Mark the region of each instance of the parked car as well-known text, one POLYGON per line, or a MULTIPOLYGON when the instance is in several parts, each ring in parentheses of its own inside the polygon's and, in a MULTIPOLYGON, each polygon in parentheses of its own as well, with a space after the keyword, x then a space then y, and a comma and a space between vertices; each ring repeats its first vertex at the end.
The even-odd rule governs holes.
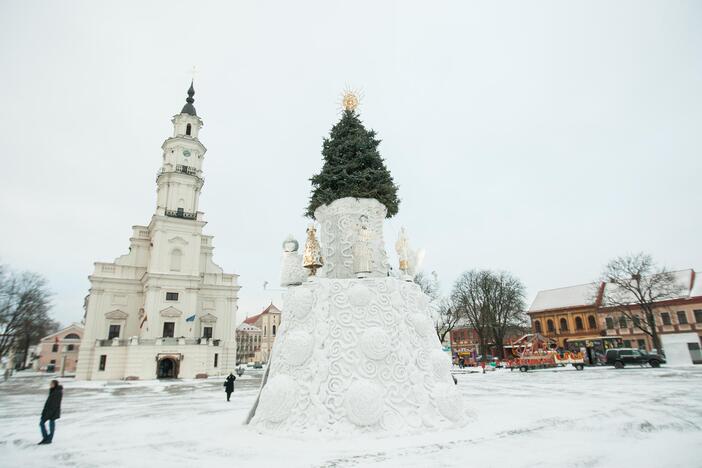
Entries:
POLYGON ((650 353, 642 350, 630 348, 619 348, 615 349, 609 349, 606 353, 606 365, 612 365, 619 370, 627 365, 638 365, 642 366, 646 364, 656 368, 667 361, 662 355, 650 353))

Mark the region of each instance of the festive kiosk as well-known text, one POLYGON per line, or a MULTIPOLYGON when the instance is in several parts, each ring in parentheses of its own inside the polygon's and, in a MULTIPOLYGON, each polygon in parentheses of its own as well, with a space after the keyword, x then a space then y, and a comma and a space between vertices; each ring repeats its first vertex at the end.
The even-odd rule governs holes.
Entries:
POLYGON ((258 429, 291 432, 320 432, 339 433, 379 431, 402 432, 454 426, 464 421, 461 402, 450 373, 450 356, 443 351, 435 331, 427 297, 413 281, 416 256, 410 247, 403 229, 396 244, 401 270, 394 274, 389 267, 383 236, 384 219, 398 213, 397 188, 377 149, 379 143, 374 132, 365 129, 356 112, 357 98, 353 93, 346 93, 343 114, 323 146, 324 166, 312 179, 313 190, 307 213, 319 226, 320 242, 314 224, 309 227, 303 253, 298 253, 298 243, 291 237, 284 241, 281 282, 287 289, 281 323, 259 394, 246 422, 258 429))

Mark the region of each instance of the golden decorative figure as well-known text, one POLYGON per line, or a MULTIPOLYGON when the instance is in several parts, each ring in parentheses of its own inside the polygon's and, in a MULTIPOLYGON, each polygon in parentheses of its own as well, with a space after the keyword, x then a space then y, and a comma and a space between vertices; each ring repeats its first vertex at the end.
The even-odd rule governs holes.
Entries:
POLYGON ((342 95, 342 99, 341 103, 343 108, 347 111, 352 111, 356 110, 360 102, 360 93, 354 90, 346 88, 342 95))
POLYGON ((303 257, 303 266, 309 270, 310 270, 310 276, 316 275, 316 271, 323 266, 323 261, 321 253, 321 249, 316 237, 316 229, 313 224, 311 224, 307 229, 307 237, 303 257))
POLYGON ((404 227, 402 227, 399 234, 398 239, 395 245, 396 251, 398 255, 399 259, 399 269, 404 275, 408 275, 409 270, 410 268, 409 263, 410 251, 409 244, 406 232, 404 227))

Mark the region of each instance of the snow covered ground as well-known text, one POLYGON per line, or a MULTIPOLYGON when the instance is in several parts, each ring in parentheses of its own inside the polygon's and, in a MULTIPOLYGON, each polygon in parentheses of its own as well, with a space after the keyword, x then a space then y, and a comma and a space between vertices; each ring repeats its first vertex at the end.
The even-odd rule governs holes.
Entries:
POLYGON ((472 418, 464 428, 409 436, 373 436, 336 439, 260 434, 241 424, 255 397, 260 380, 260 372, 251 372, 239 380, 231 403, 226 402, 221 381, 83 382, 64 379, 64 403, 53 446, 39 446, 38 423, 50 377, 19 374, 0 386, 0 467, 203 467, 207 466, 306 467, 346 467, 351 466, 398 467, 638 467, 702 467, 702 367, 673 369, 586 369, 581 372, 565 369, 528 372, 457 373, 458 385, 472 418))

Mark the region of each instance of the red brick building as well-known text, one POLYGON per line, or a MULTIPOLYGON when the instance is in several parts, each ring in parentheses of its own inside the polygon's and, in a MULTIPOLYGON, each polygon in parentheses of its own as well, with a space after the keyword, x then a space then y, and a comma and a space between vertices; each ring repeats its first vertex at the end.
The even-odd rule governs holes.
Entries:
MULTIPOLYGON (((528 312, 533 333, 540 333, 557 341, 559 347, 567 349, 585 350, 591 363, 602 358, 606 349, 614 347, 631 347, 652 350, 651 338, 638 327, 635 322, 643 319, 643 313, 637 313, 635 306, 632 306, 633 321, 612 307, 603 307, 603 299, 614 286, 608 283, 589 283, 582 285, 539 291, 528 312)), ((654 310, 658 332, 662 339, 664 335, 687 333, 692 335, 696 334, 698 338, 688 343, 691 359, 695 362, 702 362, 701 340, 702 334, 702 279, 691 269, 673 272, 682 291, 678 297, 656 303, 654 310)))

